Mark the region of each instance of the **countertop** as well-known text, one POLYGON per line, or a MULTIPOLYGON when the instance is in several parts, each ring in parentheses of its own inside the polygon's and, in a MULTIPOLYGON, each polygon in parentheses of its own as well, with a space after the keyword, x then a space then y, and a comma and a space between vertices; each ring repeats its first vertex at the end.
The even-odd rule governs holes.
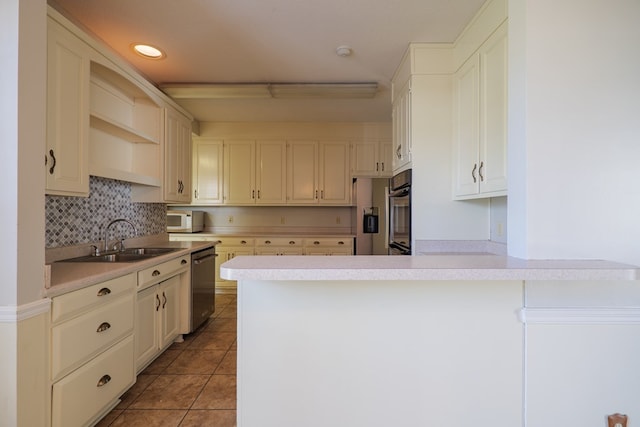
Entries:
POLYGON ((239 256, 221 265, 221 277, 232 280, 252 279, 257 280, 299 280, 320 281, 343 280, 600 280, 638 280, 640 269, 636 266, 600 260, 525 260, 506 256, 490 254, 432 254, 411 256, 239 256))
POLYGON ((44 297, 52 297, 72 291, 149 267, 168 260, 189 254, 195 251, 215 246, 214 242, 168 242, 154 243, 151 247, 159 247, 176 248, 180 250, 135 262, 112 263, 90 262, 55 262, 51 264, 50 281, 50 287, 44 290, 44 297))

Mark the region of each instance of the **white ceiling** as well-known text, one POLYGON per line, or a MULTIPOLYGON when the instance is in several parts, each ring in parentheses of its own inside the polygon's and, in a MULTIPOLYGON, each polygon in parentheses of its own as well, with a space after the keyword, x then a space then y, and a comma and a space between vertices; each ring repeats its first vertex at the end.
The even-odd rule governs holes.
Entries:
POLYGON ((50 0, 53 6, 71 19, 82 24, 157 84, 174 83, 319 82, 377 82, 380 90, 374 99, 305 100, 291 99, 252 99, 178 100, 199 121, 391 121, 390 80, 409 42, 453 42, 485 0, 133 0, 50 0), (166 53, 166 58, 156 61, 143 59, 132 52, 129 45, 135 42, 144 42, 160 46, 166 53), (340 44, 352 47, 352 56, 340 57, 334 52, 340 44))

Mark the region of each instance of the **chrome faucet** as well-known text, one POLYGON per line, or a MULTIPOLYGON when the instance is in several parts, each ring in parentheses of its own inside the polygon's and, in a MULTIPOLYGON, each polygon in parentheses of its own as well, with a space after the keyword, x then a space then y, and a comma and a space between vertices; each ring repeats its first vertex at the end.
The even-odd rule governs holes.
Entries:
MULTIPOLYGON (((104 253, 108 252, 108 233, 111 226, 119 222, 124 222, 132 226, 134 232, 134 236, 137 235, 137 231, 135 225, 130 221, 121 217, 110 222, 109 223, 105 228, 104 237, 104 253)), ((121 250, 125 248, 124 247, 121 243, 121 250)))

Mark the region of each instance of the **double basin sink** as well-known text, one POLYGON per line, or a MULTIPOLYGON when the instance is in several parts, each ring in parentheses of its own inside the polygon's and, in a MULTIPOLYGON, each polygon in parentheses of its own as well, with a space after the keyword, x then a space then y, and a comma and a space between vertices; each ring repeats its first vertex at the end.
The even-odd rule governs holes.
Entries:
POLYGON ((106 262, 110 263, 127 262, 132 262, 139 261, 172 252, 179 250, 178 248, 131 248, 119 252, 96 255, 90 255, 74 258, 58 261, 61 262, 106 262))

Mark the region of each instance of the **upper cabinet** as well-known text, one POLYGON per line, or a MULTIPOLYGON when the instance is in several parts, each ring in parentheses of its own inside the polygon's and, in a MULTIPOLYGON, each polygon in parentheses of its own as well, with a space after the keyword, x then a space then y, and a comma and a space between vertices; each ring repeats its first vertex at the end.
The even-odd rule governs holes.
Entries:
POLYGON ((354 177, 391 177, 393 171, 392 160, 393 152, 392 141, 361 141, 352 143, 352 168, 351 175, 354 177))
POLYGON ((45 158, 46 176, 46 194, 85 196, 89 195, 88 144, 89 118, 87 114, 89 106, 90 48, 83 42, 55 21, 48 19, 47 90, 47 142, 45 158))
POLYGON ((47 93, 47 146, 45 156, 47 194, 87 196, 89 192, 89 174, 133 183, 132 198, 137 201, 189 203, 191 195, 191 119, 165 95, 126 64, 77 28, 53 9, 49 8, 48 24, 47 93))
POLYGON ((193 139, 193 179, 192 183, 194 188, 193 199, 193 204, 200 204, 205 205, 214 204, 223 204, 223 141, 218 139, 197 137, 193 139))
POLYGON ((286 145, 285 141, 274 141, 232 140, 224 143, 224 203, 239 205, 254 204, 286 204, 286 145))
POLYGON ((351 201, 351 185, 349 155, 349 143, 336 141, 291 141, 288 146, 287 163, 287 203, 292 204, 301 204, 349 205, 351 201))
POLYGON ((454 100, 454 198, 461 199, 507 195, 507 24, 505 21, 457 71, 453 78, 454 100))
POLYGON ((191 127, 191 120, 174 109, 165 108, 165 129, 164 178, 164 201, 178 203, 189 203, 191 200, 191 127))
POLYGON ((412 122, 412 116, 411 81, 410 79, 397 89, 394 85, 394 90, 398 91, 393 95, 392 113, 393 141, 392 165, 393 171, 397 172, 411 167, 412 122))

